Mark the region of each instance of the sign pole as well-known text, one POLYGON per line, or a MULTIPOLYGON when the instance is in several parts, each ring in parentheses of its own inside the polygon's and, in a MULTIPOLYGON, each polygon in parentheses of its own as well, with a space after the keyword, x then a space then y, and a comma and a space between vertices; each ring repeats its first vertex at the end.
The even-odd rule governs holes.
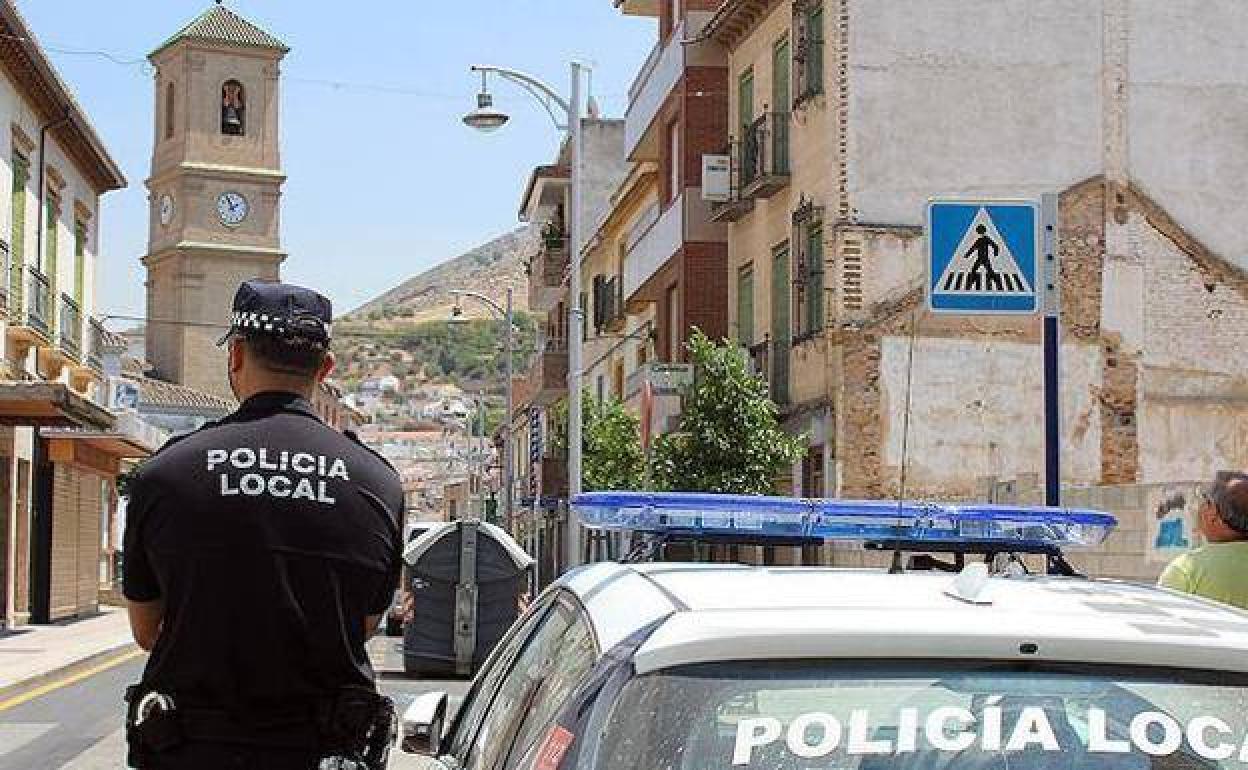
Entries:
POLYGON ((1043 242, 1043 298, 1044 306, 1043 329, 1045 446, 1045 503, 1049 506, 1060 506, 1061 490, 1060 458, 1061 446, 1059 399, 1060 373, 1060 302, 1058 224, 1058 195, 1045 193, 1041 198, 1041 211, 1043 242))

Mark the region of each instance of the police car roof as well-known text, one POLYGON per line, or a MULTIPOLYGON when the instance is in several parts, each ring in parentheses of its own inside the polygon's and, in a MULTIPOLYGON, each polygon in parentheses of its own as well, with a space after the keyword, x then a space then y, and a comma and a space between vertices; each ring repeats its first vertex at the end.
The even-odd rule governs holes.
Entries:
POLYGON ((957 576, 935 572, 892 574, 879 570, 666 563, 625 565, 604 562, 572 572, 560 581, 585 606, 604 652, 644 625, 666 618, 634 656, 638 674, 683 664, 719 661, 812 658, 865 658, 1075 662, 1248 672, 1248 613, 1163 589, 1114 581, 1042 576, 988 578, 973 602, 947 594, 957 576))

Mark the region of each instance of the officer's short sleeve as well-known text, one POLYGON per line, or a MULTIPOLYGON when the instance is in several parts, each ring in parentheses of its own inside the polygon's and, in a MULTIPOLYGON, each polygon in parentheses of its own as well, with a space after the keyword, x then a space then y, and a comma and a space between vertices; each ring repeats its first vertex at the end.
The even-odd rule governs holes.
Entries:
POLYGON ((391 529, 393 541, 391 549, 388 568, 378 591, 373 597, 367 610, 369 615, 381 615, 387 611, 400 582, 402 569, 402 523, 405 503, 401 486, 396 483, 395 488, 388 496, 388 505, 394 525, 391 529))
POLYGON ((126 599, 137 602, 148 602, 161 598, 162 594, 143 537, 144 526, 151 514, 155 496, 149 482, 144 482, 141 476, 132 481, 126 511, 126 524, 123 539, 123 593, 126 599))
POLYGON ((1159 586, 1187 593, 1193 592, 1193 583, 1190 568, 1190 559, 1184 553, 1172 561, 1162 573, 1158 581, 1159 586))

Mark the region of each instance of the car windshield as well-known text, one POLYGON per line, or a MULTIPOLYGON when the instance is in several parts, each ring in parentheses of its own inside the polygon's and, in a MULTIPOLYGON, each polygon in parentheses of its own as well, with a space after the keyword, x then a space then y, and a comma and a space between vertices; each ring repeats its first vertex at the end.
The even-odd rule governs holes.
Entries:
POLYGON ((1248 767, 1248 713, 1243 682, 1230 683, 1231 677, 1093 670, 1023 670, 998 667, 879 667, 811 662, 764 664, 731 662, 682 667, 631 679, 612 703, 600 705, 597 743, 581 756, 583 766, 601 770, 718 770, 737 767, 758 770, 891 770, 929 768, 956 770, 1052 770, 1104 768, 1122 770, 1248 767))

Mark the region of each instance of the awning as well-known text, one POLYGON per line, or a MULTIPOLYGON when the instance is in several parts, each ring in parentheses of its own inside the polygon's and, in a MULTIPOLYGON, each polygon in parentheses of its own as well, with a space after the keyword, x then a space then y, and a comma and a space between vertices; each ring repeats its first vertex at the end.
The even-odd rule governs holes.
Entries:
POLYGON ((108 410, 75 392, 64 383, 40 381, 18 381, 0 383, 0 425, 22 426, 87 427, 110 430, 114 424, 114 417, 108 410))
POLYGON ((51 441, 74 441, 84 443, 99 451, 121 459, 135 459, 147 457, 164 444, 168 437, 166 432, 148 423, 132 413, 124 413, 117 416, 113 426, 107 429, 83 427, 44 427, 40 429, 40 436, 51 441))

